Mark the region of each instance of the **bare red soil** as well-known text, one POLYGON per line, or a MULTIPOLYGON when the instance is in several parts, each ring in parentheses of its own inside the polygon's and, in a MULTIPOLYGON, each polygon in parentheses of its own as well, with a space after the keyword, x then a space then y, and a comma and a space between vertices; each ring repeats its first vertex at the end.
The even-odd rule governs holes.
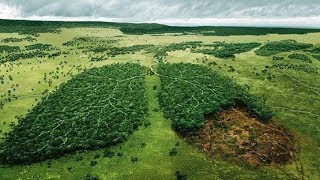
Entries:
POLYGON ((206 123, 204 128, 198 133, 187 138, 189 140, 198 146, 210 156, 220 156, 228 158, 241 160, 253 165, 270 164, 285 164, 292 161, 294 159, 295 149, 292 135, 284 128, 278 125, 273 121, 266 123, 262 123, 256 118, 251 116, 245 108, 234 108, 220 112, 216 117, 206 117, 206 123))

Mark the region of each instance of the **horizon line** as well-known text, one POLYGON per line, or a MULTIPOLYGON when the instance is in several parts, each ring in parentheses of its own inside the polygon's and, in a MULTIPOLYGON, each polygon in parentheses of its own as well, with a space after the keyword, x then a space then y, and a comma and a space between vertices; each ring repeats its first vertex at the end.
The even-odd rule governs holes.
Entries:
POLYGON ((40 17, 38 16, 32 16, 34 17, 22 18, 4 18, 0 17, 0 20, 17 21, 30 21, 53 22, 93 22, 110 23, 114 23, 143 24, 154 24, 170 26, 177 27, 203 27, 207 26, 214 27, 241 27, 264 28, 301 28, 316 29, 320 29, 320 17, 289 18, 276 19, 264 18, 199 18, 177 19, 164 19, 145 21, 132 21, 124 19, 119 18, 89 17, 67 17, 45 16, 40 17), (306 23, 306 19, 312 19, 311 24, 306 23), (283 23, 283 25, 279 25, 283 23))

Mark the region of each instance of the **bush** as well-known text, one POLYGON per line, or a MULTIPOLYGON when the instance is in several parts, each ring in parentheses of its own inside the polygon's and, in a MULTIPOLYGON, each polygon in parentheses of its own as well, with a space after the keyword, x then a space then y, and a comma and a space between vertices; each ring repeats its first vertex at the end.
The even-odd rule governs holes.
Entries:
POLYGON ((313 59, 314 57, 315 59, 320 61, 320 55, 312 55, 313 59))
POLYGON ((176 156, 178 153, 178 151, 176 147, 175 147, 171 149, 170 148, 169 155, 170 156, 176 156))
POLYGON ((187 180, 187 175, 182 173, 181 171, 176 171, 176 174, 175 172, 177 180, 187 180))
POLYGON ((308 64, 301 64, 285 63, 277 63, 272 66, 272 68, 287 69, 295 70, 299 71, 303 71, 309 73, 317 73, 317 68, 312 66, 308 64))
POLYGON ((111 158, 115 155, 114 152, 108 149, 107 149, 104 151, 104 155, 102 156, 106 157, 111 158))
POLYGON ((140 159, 138 157, 131 157, 131 162, 136 162, 140 159))
POLYGON ((275 61, 279 61, 284 60, 284 57, 278 56, 273 56, 273 60, 275 61))
POLYGON ((307 63, 312 63, 312 61, 307 55, 303 54, 293 53, 295 54, 290 54, 288 57, 291 59, 296 60, 300 60, 307 63))
POLYGON ((87 175, 86 178, 86 180, 99 180, 99 177, 95 175, 87 175))
POLYGON ((96 161, 91 161, 90 164, 90 166, 95 166, 99 163, 96 161))

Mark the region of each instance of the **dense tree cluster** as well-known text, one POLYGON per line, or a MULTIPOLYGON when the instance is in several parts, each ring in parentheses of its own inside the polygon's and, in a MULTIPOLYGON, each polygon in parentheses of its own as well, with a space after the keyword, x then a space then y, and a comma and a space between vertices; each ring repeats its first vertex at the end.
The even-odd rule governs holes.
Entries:
POLYGON ((298 53, 295 53, 291 54, 287 57, 294 60, 300 60, 307 63, 312 63, 312 61, 307 55, 298 53))
POLYGON ((57 57, 61 55, 62 54, 67 54, 67 52, 64 52, 59 51, 55 52, 51 54, 48 55, 48 57, 49 59, 57 57))
POLYGON ((231 43, 217 42, 213 44, 208 46, 215 48, 213 49, 207 49, 195 50, 194 52, 206 54, 211 55, 213 55, 218 58, 222 58, 225 59, 230 58, 234 58, 236 53, 237 54, 238 54, 250 51, 255 48, 261 46, 261 45, 262 44, 253 42, 251 43, 231 43))
POLYGON ((30 51, 32 52, 28 52, 22 53, 24 52, 18 53, 14 53, 8 54, 4 59, 3 58, 1 62, 12 61, 14 61, 22 59, 39 58, 47 57, 45 56, 49 55, 49 53, 41 51, 30 51))
POLYGON ((12 20, 0 20, 0 33, 12 33, 27 34, 37 36, 41 33, 59 33, 61 28, 71 28, 94 27, 108 27, 119 28, 123 33, 128 34, 159 34, 170 33, 193 34, 198 34, 208 36, 218 36, 241 35, 255 35, 278 34, 304 34, 309 33, 320 32, 319 29, 286 28, 270 28, 248 27, 216 27, 212 26, 198 27, 180 27, 170 26, 158 24, 136 24, 124 23, 102 22, 80 22, 46 21, 34 21, 12 20))
POLYGON ((109 66, 88 70, 72 79, 68 82, 61 85, 59 89, 43 99, 25 118, 19 119, 19 123, 5 138, 0 145, 0 162, 3 164, 16 164, 31 163, 51 158, 55 158, 78 150, 95 149, 106 147, 123 141, 139 126, 147 111, 146 88, 145 90, 144 79, 146 72, 144 68, 137 64, 115 64, 109 66))
POLYGON ((273 114, 269 107, 265 103, 264 99, 258 98, 249 94, 245 88, 236 84, 230 79, 210 70, 210 69, 203 66, 190 64, 167 64, 161 63, 159 66, 159 74, 161 78, 161 90, 159 94, 159 102, 164 111, 166 118, 173 120, 173 128, 183 134, 193 133, 196 130, 202 127, 204 123, 204 116, 211 113, 215 114, 223 108, 229 107, 238 104, 242 104, 246 106, 251 113, 259 117, 263 121, 267 121, 271 119, 273 114))
POLYGON ((313 54, 320 54, 320 48, 315 48, 311 50, 306 50, 304 51, 309 52, 313 54))
POLYGON ((117 55, 134 54, 140 51, 149 49, 150 47, 154 47, 154 45, 132 45, 134 46, 124 47, 100 47, 90 48, 85 51, 87 51, 95 53, 101 53, 103 54, 99 56, 95 56, 91 57, 91 61, 102 61, 106 59, 108 58, 106 57, 116 57, 117 55))
POLYGON ((45 44, 37 43, 38 44, 34 44, 26 46, 25 45, 27 51, 28 50, 33 50, 44 51, 48 51, 53 49, 53 46, 49 44, 45 44))
POLYGON ((140 35, 145 34, 160 34, 169 33, 192 34, 197 34, 207 36, 218 36, 241 35, 256 35, 277 34, 304 34, 314 32, 319 32, 319 29, 284 28, 270 28, 248 27, 216 27, 212 26, 192 27, 179 27, 171 26, 156 24, 137 24, 135 25, 129 24, 122 26, 121 24, 120 29, 123 33, 128 34, 140 35))
POLYGON ((76 37, 69 41, 62 44, 64 46, 72 46, 76 47, 80 49, 86 49, 95 48, 100 49, 98 48, 108 47, 113 44, 117 42, 117 40, 110 38, 95 37, 89 36, 82 36, 80 37, 76 37))
POLYGON ((58 49, 49 44, 45 44, 37 43, 38 44, 34 44, 26 46, 25 45, 25 49, 22 49, 18 46, 14 46, 0 45, 0 53, 3 53, 1 60, 0 58, 0 63, 11 61, 14 61, 22 59, 41 58, 47 57, 49 58, 53 58, 61 55, 63 53, 60 51, 52 52, 50 51, 58 50, 58 49))
POLYGON ((92 37, 77 37, 73 38, 73 39, 62 44, 64 46, 78 46, 84 43, 92 42, 92 37))
POLYGON ((0 28, 1 26, 0 32, 3 33, 14 33, 25 34, 35 36, 39 36, 39 33, 53 33, 58 32, 58 27, 53 24, 55 23, 40 21, 32 21, 12 20, 0 20, 0 28))
POLYGON ((17 42, 24 42, 22 41, 32 42, 36 41, 36 39, 32 37, 29 36, 25 38, 6 38, 1 41, 2 42, 6 43, 17 42))
POLYGON ((315 48, 311 50, 304 50, 307 52, 312 53, 312 57, 317 60, 320 60, 320 48, 315 48))
POLYGON ((19 46, 14 46, 0 45, 0 53, 10 53, 22 51, 21 50, 19 46))
MULTIPOLYGON (((76 22, 54 21, 36 21, 16 20, 0 20, 0 33, 16 33, 37 36, 41 33, 58 33, 60 32, 60 28, 69 28, 96 27, 108 27, 131 26, 131 24, 125 23, 102 22, 76 22)), ((136 24, 132 24, 133 26, 136 24)))
POLYGON ((289 52, 297 50, 301 50, 313 47, 313 44, 311 44, 301 43, 294 40, 281 40, 283 41, 278 41, 270 42, 266 44, 259 49, 255 51, 256 54, 260 56, 268 56, 273 55, 284 52, 289 52))

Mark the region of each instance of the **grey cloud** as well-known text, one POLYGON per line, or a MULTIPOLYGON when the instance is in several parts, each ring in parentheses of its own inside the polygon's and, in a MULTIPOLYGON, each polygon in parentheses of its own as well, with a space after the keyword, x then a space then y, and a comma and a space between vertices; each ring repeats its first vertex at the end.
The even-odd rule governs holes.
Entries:
POLYGON ((138 22, 160 21, 166 19, 179 19, 212 18, 230 19, 256 18, 282 19, 291 18, 320 17, 320 0, 133 0, 51 0, 0 0, 0 16, 4 16, 14 11, 16 18, 47 17, 62 17, 79 18, 84 17, 99 18, 122 19, 123 21, 138 22), (3 8, 7 12, 1 12, 3 8))
POLYGON ((124 18, 142 20, 147 20, 157 18, 196 18, 213 17, 217 18, 221 17, 226 18, 249 17, 299 17, 318 16, 320 11, 320 0, 281 0, 227 0, 175 0, 138 0, 134 1, 130 0, 59 0, 52 1, 44 0, 7 0, 6 3, 10 6, 19 8, 22 17, 35 16, 54 16, 73 17, 90 16, 114 18, 124 18))

